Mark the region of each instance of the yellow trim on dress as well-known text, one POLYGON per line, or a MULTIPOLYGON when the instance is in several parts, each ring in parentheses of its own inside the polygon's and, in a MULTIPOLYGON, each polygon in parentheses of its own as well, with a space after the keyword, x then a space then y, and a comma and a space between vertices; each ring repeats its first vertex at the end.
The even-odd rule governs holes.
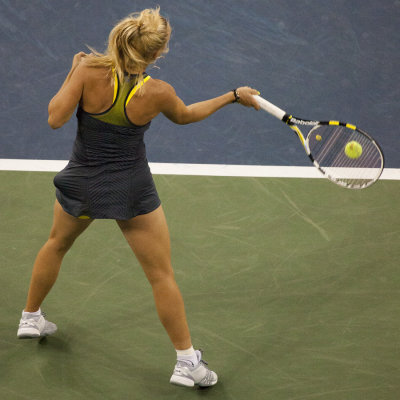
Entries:
POLYGON ((114 79, 114 91, 112 104, 114 104, 115 101, 117 96, 118 90, 118 79, 117 74, 115 70, 115 68, 113 68, 112 71, 113 71, 114 79))
POLYGON ((131 91, 125 102, 125 108, 131 99, 137 91, 138 90, 142 87, 144 83, 148 81, 150 78, 150 76, 148 76, 145 78, 135 86, 134 87, 131 91))

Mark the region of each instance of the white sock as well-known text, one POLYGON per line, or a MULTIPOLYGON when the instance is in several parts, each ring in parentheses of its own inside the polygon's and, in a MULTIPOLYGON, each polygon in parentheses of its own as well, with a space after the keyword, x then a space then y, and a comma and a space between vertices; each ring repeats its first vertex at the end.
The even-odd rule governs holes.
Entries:
POLYGON ((41 315, 41 310, 39 307, 39 310, 35 312, 29 312, 23 311, 22 316, 25 317, 37 317, 41 315))
POLYGON ((185 350, 176 350, 177 354, 177 360, 180 361, 190 361, 195 367, 198 363, 198 359, 194 349, 192 345, 191 347, 185 350))

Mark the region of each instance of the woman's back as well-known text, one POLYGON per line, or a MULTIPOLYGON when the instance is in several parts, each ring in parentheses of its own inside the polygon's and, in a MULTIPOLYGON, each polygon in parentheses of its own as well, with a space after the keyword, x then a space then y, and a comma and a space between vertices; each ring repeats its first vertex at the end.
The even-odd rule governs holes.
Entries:
MULTIPOLYGON (((76 73, 81 74, 83 81, 83 89, 80 106, 83 110, 90 114, 99 114, 109 110, 113 103, 114 98, 118 91, 115 88, 116 83, 121 88, 125 82, 115 81, 112 70, 107 68, 96 68, 88 66, 83 62, 78 68, 76 73)), ((163 88, 164 82, 149 78, 143 85, 134 95, 129 101, 126 106, 126 115, 131 123, 138 126, 146 125, 149 122, 160 112, 157 100, 157 98, 163 88)))

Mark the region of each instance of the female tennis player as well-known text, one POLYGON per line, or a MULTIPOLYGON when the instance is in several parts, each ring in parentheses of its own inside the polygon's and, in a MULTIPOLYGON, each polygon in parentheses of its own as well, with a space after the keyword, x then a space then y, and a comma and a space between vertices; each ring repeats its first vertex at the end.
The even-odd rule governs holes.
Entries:
POLYGON ((258 104, 252 95, 259 93, 248 87, 242 87, 214 98, 187 106, 176 94, 174 88, 166 82, 150 78, 145 69, 167 51, 171 30, 168 20, 161 16, 158 9, 148 9, 131 15, 119 22, 110 32, 107 51, 103 54, 94 51, 89 55, 81 52, 74 56, 71 69, 65 81, 58 92, 49 103, 49 125, 56 130, 69 120, 77 107, 78 130, 71 158, 66 168, 56 175, 54 182, 56 189, 53 224, 49 238, 39 252, 34 265, 26 305, 24 309, 17 334, 18 338, 34 338, 53 334, 57 328, 55 324, 46 320, 40 308, 43 301, 55 282, 64 256, 78 236, 96 219, 115 219, 142 267, 152 287, 158 315, 177 353, 177 361, 170 383, 186 386, 211 386, 217 382, 217 375, 207 368, 200 351, 193 349, 181 294, 176 282, 171 264, 169 235, 165 217, 147 162, 143 137, 153 118, 162 113, 176 124, 187 124, 203 120, 221 108, 235 102, 258 109, 258 104))

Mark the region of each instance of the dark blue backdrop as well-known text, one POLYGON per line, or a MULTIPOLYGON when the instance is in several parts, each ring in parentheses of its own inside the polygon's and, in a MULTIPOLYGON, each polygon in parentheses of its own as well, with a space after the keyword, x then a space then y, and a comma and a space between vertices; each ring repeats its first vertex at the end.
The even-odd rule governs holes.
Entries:
MULTIPOLYGON (((112 0, 0 0, 1 93, 0 158, 65 159, 69 157, 75 133, 75 119, 58 131, 52 131, 47 125, 47 104, 66 77, 74 53, 85 49, 87 43, 103 51, 109 31, 115 22, 130 12, 159 4, 163 13, 169 17, 173 30, 169 54, 159 64, 160 68, 149 71, 152 76, 170 82, 185 102, 190 103, 218 95, 238 86, 247 84, 259 89, 266 98, 296 115, 307 118, 347 120, 362 127, 376 137, 383 147, 388 167, 399 167, 399 133, 395 121, 399 114, 399 86, 400 0, 394 0, 163 0, 153 1, 112 0)), ((155 162, 216 163, 270 165, 308 165, 297 139, 283 124, 266 114, 232 104, 204 122, 187 126, 176 126, 161 116, 157 117, 146 137, 149 160, 155 162)))

